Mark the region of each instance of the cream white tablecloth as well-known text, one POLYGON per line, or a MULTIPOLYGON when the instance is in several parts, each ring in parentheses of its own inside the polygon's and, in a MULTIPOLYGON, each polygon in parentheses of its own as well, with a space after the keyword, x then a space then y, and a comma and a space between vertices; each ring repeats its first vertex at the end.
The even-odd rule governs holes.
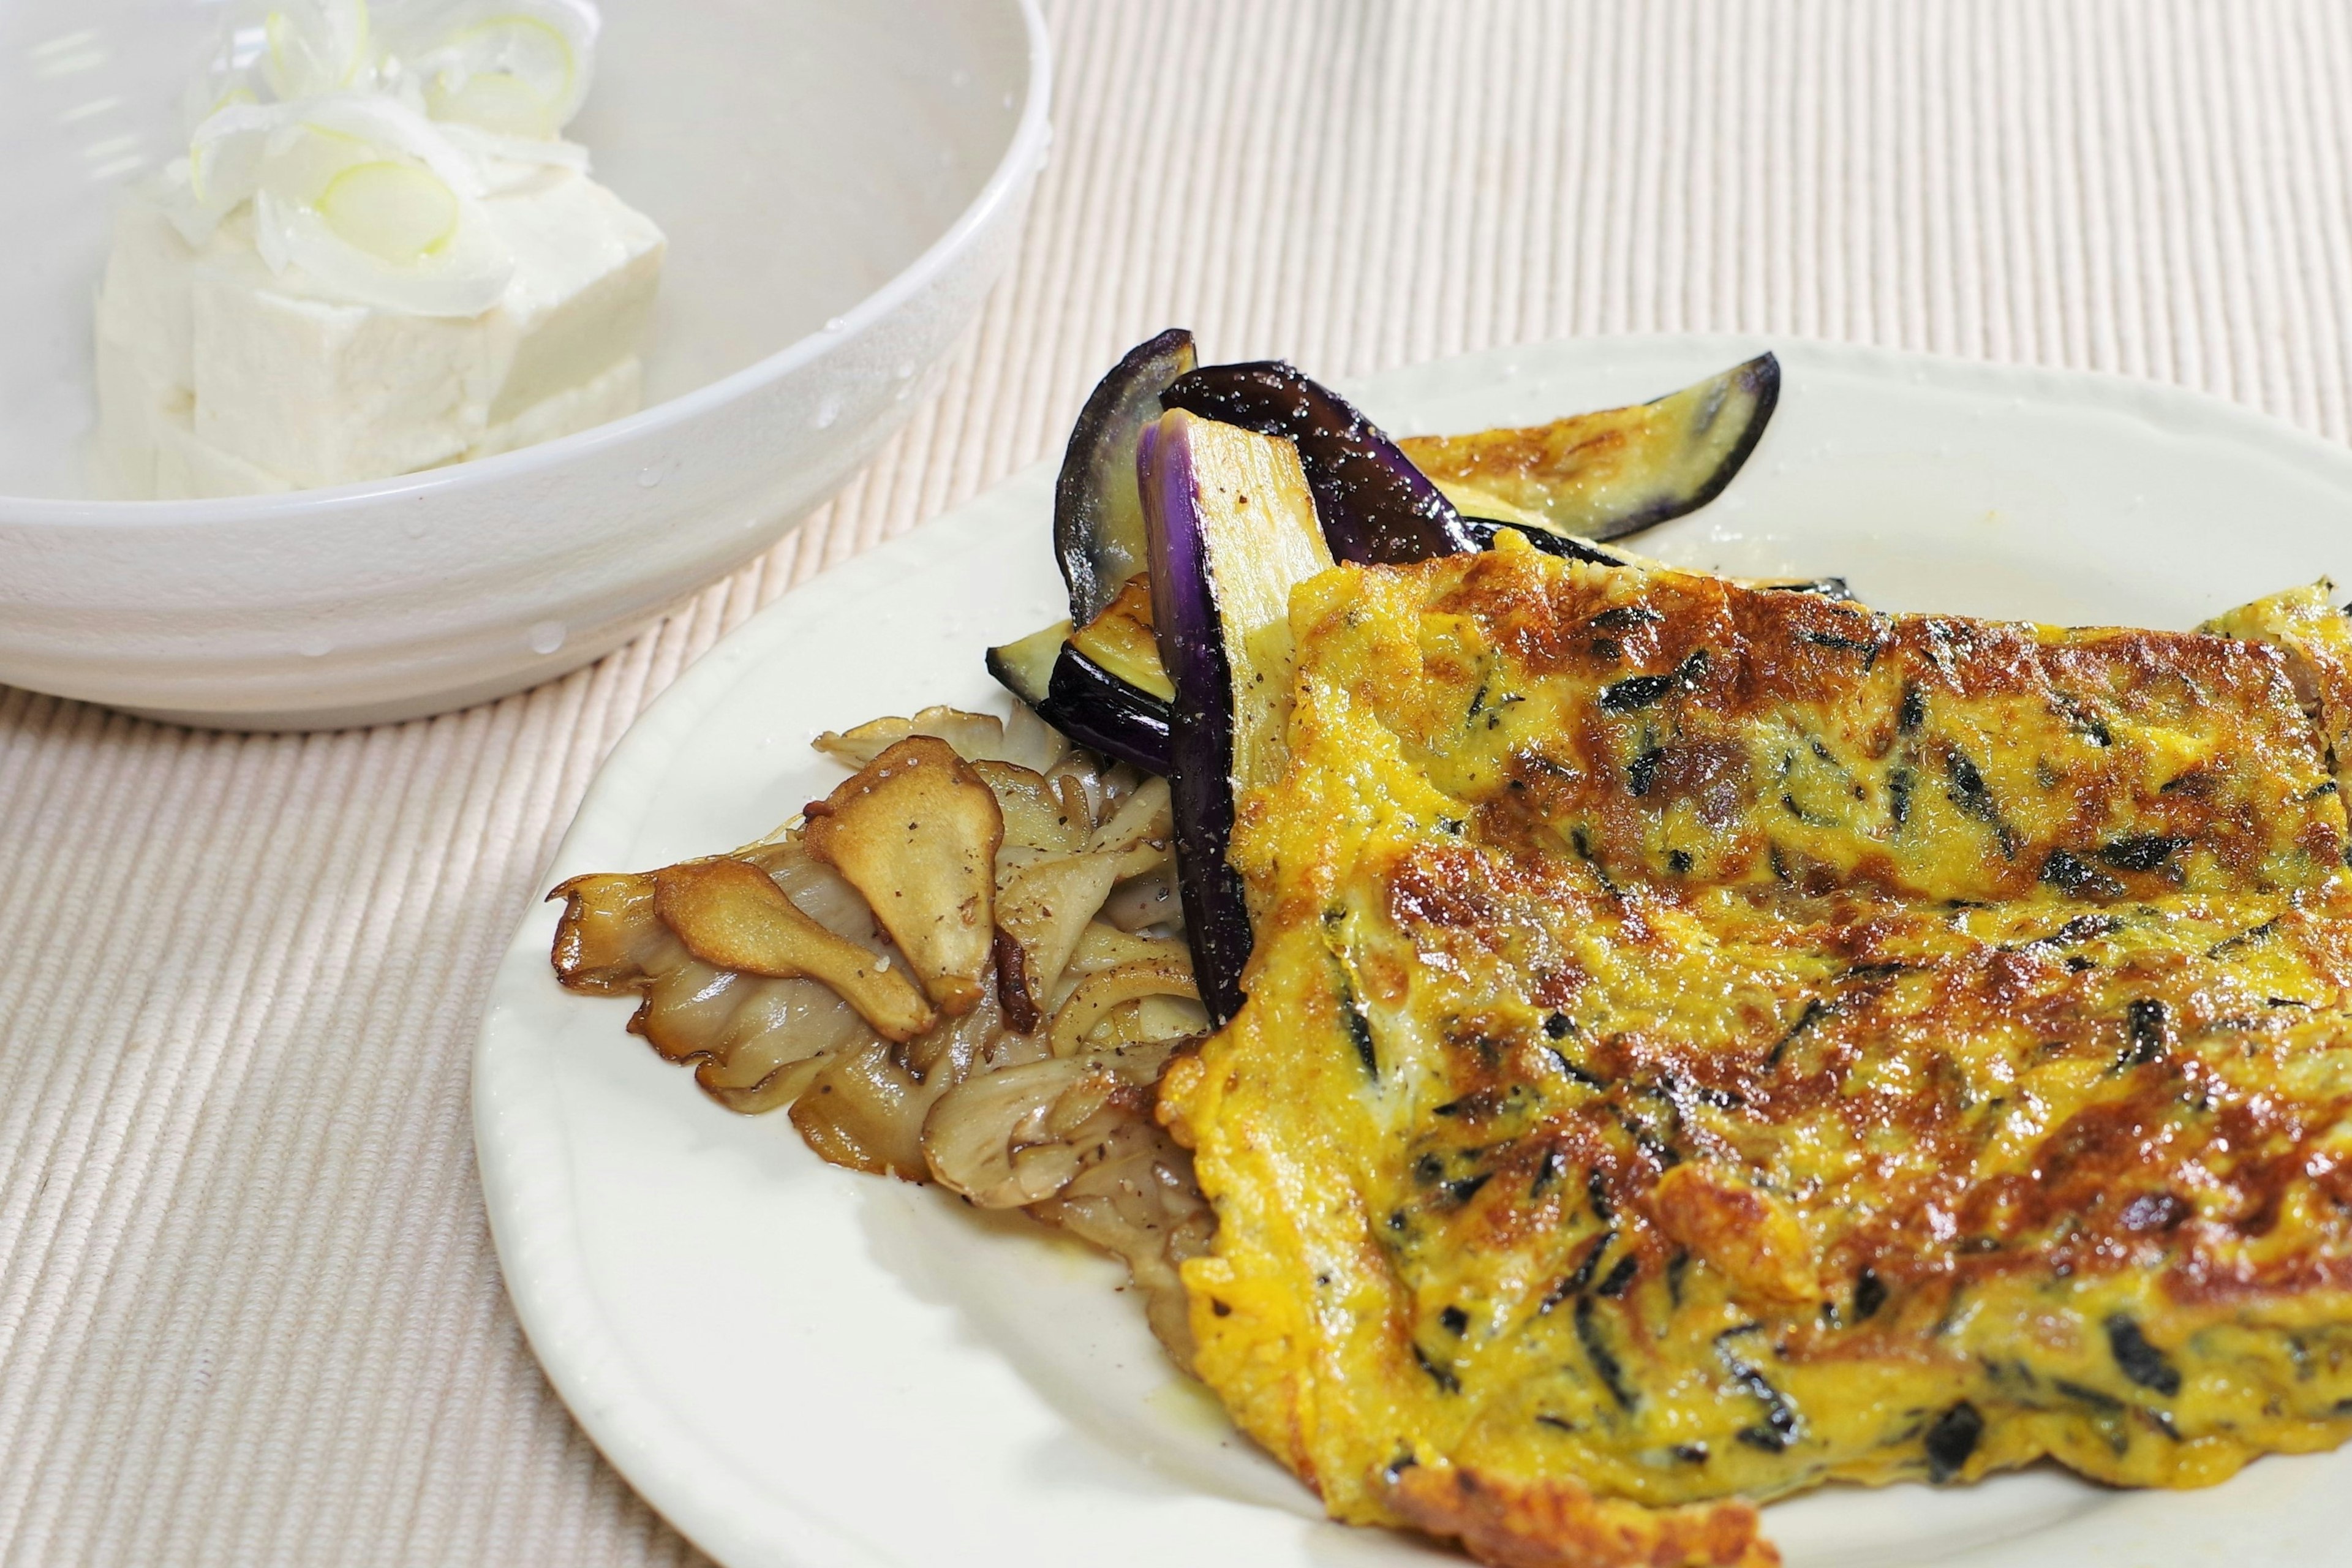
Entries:
POLYGON ((1333 376, 1519 340, 1605 331, 1738 329, 2123 372, 2207 388, 2339 439, 2347 436, 2352 253, 2352 6, 2340 0, 1488 3, 1485 0, 1065 0, 1050 6, 1059 59, 1055 148, 1018 263, 935 402, 843 496, 774 552, 593 668, 494 707, 374 731, 273 739, 187 732, 22 692, 0 694, 0 1547, 8 1563, 641 1564, 697 1559, 597 1457, 541 1377, 508 1307, 485 1226, 467 1130, 467 1056, 490 967, 601 756, 679 668, 775 596, 1053 451, 1093 375, 1140 335, 1181 322, 1218 358, 1284 355, 1333 376))

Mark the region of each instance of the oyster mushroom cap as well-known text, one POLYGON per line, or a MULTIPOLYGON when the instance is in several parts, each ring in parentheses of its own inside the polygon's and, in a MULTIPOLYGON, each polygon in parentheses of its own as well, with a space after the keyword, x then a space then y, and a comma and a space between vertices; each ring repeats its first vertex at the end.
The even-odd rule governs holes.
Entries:
POLYGON ((1046 1008, 1080 939, 1114 884, 1120 857, 1104 852, 1033 863, 1018 869, 1008 879, 997 909, 1000 928, 1021 950, 1023 977, 1034 1007, 1046 1008))
POLYGON ((904 973, 887 967, 887 959, 828 930, 792 902, 764 871, 740 859, 722 858, 669 866, 653 876, 655 913, 695 957, 721 970, 777 978, 805 977, 822 982, 850 1005, 877 1032, 891 1041, 906 1042, 931 1027, 937 1016, 921 991, 904 973))
POLYGON ((877 921, 908 962, 933 1004, 952 1017, 968 1012, 980 1002, 992 960, 995 859, 1004 833, 1003 813, 985 780, 944 740, 919 734, 894 743, 810 810, 803 841, 813 857, 832 866, 866 898, 877 921))
POLYGON ((1123 1086, 1131 1099, 1143 1097, 1104 1063, 1052 1058, 1003 1068, 950 1089, 933 1109, 923 1128, 922 1148, 931 1175, 982 1207, 1013 1207, 1039 1201, 1059 1193, 1079 1171, 1081 1150, 1070 1133, 1123 1086))

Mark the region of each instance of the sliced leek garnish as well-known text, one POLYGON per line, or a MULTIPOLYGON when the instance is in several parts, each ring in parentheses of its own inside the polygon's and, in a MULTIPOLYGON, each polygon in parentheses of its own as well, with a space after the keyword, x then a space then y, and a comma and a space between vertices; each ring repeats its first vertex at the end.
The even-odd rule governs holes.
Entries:
POLYGON ((457 233, 461 213, 458 198, 447 184, 420 164, 381 159, 348 166, 329 182, 315 205, 335 236, 389 264, 411 266, 445 248, 457 233))
POLYGON ((509 15, 493 18, 453 35, 427 58, 433 68, 425 84, 425 107, 436 119, 457 121, 508 136, 553 137, 576 104, 575 87, 580 72, 572 42, 559 29, 535 16, 509 15))
POLYGON ((271 9, 262 22, 267 48, 262 60, 266 80, 281 101, 353 89, 373 71, 375 54, 367 0, 306 0, 299 4, 271 9))

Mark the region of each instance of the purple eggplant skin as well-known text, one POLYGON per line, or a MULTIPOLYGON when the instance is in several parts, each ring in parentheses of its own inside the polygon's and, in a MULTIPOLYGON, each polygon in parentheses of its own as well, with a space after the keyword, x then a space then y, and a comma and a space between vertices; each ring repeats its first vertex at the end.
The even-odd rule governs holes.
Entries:
POLYGON ((1714 381, 1657 400, 1662 405, 1694 392, 1703 393, 1691 422, 1694 431, 1702 437, 1714 424, 1727 417, 1738 420, 1728 447, 1702 481, 1677 493, 1664 494, 1619 516, 1593 534, 1601 540, 1625 537, 1704 507, 1720 495, 1752 455, 1777 407, 1781 383, 1780 368, 1776 355, 1767 353, 1731 369, 1714 381))
POLYGON ((1769 353, 1644 404, 1570 416, 1532 427, 1494 429, 1454 437, 1407 437, 1396 445, 1435 482, 1483 491, 1549 523, 1554 530, 1595 542, 1623 538, 1693 511, 1717 499, 1749 458, 1775 412, 1782 378, 1777 358, 1769 353))
MULTIPOLYGON (((1480 549, 1492 549, 1496 539, 1506 532, 1517 534, 1538 551, 1559 558, 1603 565, 1628 565, 1630 558, 1582 538, 1508 520, 1488 519, 1465 514, 1464 523, 1480 542, 1480 549)), ((1761 591, 1807 593, 1857 604, 1847 579, 1837 574, 1820 577, 1747 580, 1747 585, 1761 591)))
POLYGON ((1255 942, 1242 879, 1226 858, 1234 816, 1231 668, 1208 574, 1206 542, 1197 516, 1195 473, 1188 443, 1166 437, 1161 425, 1145 426, 1135 456, 1150 542, 1153 616, 1164 665, 1174 687, 1169 768, 1179 881, 1197 988, 1213 1025, 1221 1029, 1239 1011, 1243 999, 1240 979, 1255 942))
POLYGON ((1046 700, 1052 670, 1070 630, 1068 622, 1059 622, 1029 636, 986 650, 983 663, 988 674, 1034 710, 1046 700))
POLYGON ((1132 348, 1091 392, 1074 426, 1057 482, 1054 514, 1055 554, 1068 590, 1071 621, 1079 627, 1091 624, 1133 575, 1149 568, 1145 531, 1137 486, 1136 447, 1141 429, 1162 414, 1162 390, 1195 366, 1196 355, 1191 333, 1171 328, 1132 348))
POLYGON ((1171 772, 1171 719, 1168 704, 1118 679, 1075 647, 1065 645, 1053 667, 1045 698, 1033 705, 1041 718, 1075 742, 1116 761, 1128 763, 1147 773, 1165 776, 1171 772))
POLYGON ((1600 547, 1584 539, 1506 520, 1495 520, 1465 515, 1461 521, 1480 551, 1493 548, 1496 539, 1506 532, 1516 534, 1540 552, 1566 559, 1598 564, 1621 566, 1627 563, 1626 557, 1600 547))
POLYGON ((1755 581, 1751 585, 1764 591, 1776 592, 1808 593, 1852 604, 1859 604, 1860 600, 1852 591, 1848 580, 1840 574, 1814 578, 1796 578, 1755 581))
POLYGON ((1291 440, 1297 447, 1331 553, 1338 561, 1366 564, 1401 564, 1477 550, 1479 543, 1443 493, 1390 439, 1349 402, 1286 362, 1258 362, 1201 367, 1181 377, 1159 395, 1162 405, 1291 440))

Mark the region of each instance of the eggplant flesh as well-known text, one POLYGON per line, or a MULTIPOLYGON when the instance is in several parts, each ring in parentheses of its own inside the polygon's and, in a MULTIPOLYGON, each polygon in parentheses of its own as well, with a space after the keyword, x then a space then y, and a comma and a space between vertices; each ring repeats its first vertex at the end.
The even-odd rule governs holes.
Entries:
POLYGON ((1074 647, 1062 645, 1053 665, 1043 699, 1030 703, 1040 718, 1074 742, 1116 761, 1128 763, 1150 774, 1167 776, 1171 767, 1171 716, 1169 703, 1140 690, 1108 671, 1074 647))
MULTIPOLYGON (((1174 689, 1161 662, 1150 612, 1148 577, 1130 579, 1124 595, 1139 601, 1123 611, 1116 600, 1094 626, 1074 634, 1066 621, 987 651, 986 666, 992 678, 1073 742, 1156 775, 1167 775, 1171 766, 1171 701, 1174 689)), ((1525 521, 1465 516, 1462 522, 1484 550, 1507 531, 1556 557, 1607 565, 1639 564, 1637 558, 1525 521)), ((1752 588, 1818 594, 1849 602, 1854 600, 1844 577, 1832 576, 1744 580, 1752 588)))
MULTIPOLYGON (((1160 612, 1142 448, 1170 410, 1290 442, 1329 554, 1344 561, 1396 564, 1489 547, 1507 531, 1550 554, 1608 565, 1637 561, 1595 543, 1680 514, 1720 492, 1752 450, 1777 401, 1779 365, 1769 353, 1649 405, 1573 416, 1544 426, 1392 442, 1342 397, 1280 361, 1194 368, 1191 335, 1174 329, 1137 346, 1096 388, 1074 432, 1056 493, 1055 542, 1078 630, 1066 622, 989 651, 988 669, 999 681, 1074 741, 1155 773, 1171 773, 1178 747, 1181 690, 1162 656, 1171 639, 1153 626, 1160 612), (1454 508, 1447 490, 1502 515, 1473 516, 1454 508)), ((1755 584, 1848 597, 1843 579, 1821 577, 1755 584)), ((1219 441, 1187 426, 1181 449, 1219 441)), ((1196 710, 1210 729, 1230 726, 1207 706, 1196 710)))
MULTIPOLYGON (((1505 533, 1514 534, 1541 552, 1565 559, 1606 565, 1650 565, 1655 563, 1539 525, 1513 519, 1483 518, 1465 515, 1464 522, 1480 541, 1481 549, 1492 549, 1496 539, 1505 533)), ((1726 578, 1747 588, 1768 591, 1813 594, 1852 603, 1859 602, 1842 574, 1773 578, 1726 578)))
POLYGON ((1397 446, 1348 401, 1285 362, 1259 362, 1202 367, 1180 378, 1160 395, 1162 405, 1290 441, 1296 446, 1330 552, 1339 561, 1370 564, 1401 564, 1476 550, 1479 546, 1443 492, 1397 446))
POLYGON ((1136 450, 1140 431, 1162 413, 1160 396, 1165 387, 1195 366, 1192 336, 1183 329, 1170 329, 1132 348, 1092 391, 1074 426, 1056 486, 1054 520, 1055 554, 1068 591, 1072 623, 1082 627, 1094 621, 1133 577, 1150 565, 1137 483, 1136 450))
POLYGON ((983 660, 988 674, 1034 710, 1047 700, 1053 670, 1071 629, 1069 621, 1063 621, 1010 643, 988 648, 983 660))
POLYGON ((1506 532, 1517 535, 1542 552, 1566 559, 1607 565, 1628 564, 1627 556, 1600 547, 1585 539, 1514 519, 1464 516, 1463 523, 1481 550, 1493 548, 1496 539, 1506 532))
POLYGON ((1396 444, 1405 457, 1469 510, 1501 512, 1597 542, 1622 538, 1692 511, 1717 497, 1751 455, 1776 407, 1781 377, 1776 357, 1768 353, 1717 375, 1643 405, 1579 415, 1535 427, 1494 429, 1464 436, 1405 437, 1396 444))
POLYGON ((1131 577, 1097 619, 1068 636, 1072 647, 1129 686, 1166 701, 1173 699, 1174 690, 1160 662, 1153 620, 1148 574, 1131 577))
POLYGON ((1201 997, 1219 1027, 1238 1011, 1253 930, 1241 879, 1226 859, 1238 795, 1276 778, 1285 765, 1295 651, 1287 613, 1292 587, 1334 564, 1299 451, 1289 442, 1173 409, 1143 433, 1137 459, 1152 560, 1150 588, 1161 661, 1174 687, 1170 767, 1180 886, 1201 997))
POLYGON ((1608 411, 1541 427, 1422 443, 1429 462, 1464 494, 1493 497, 1505 520, 1465 517, 1433 478, 1344 399, 1279 361, 1170 372, 1191 361, 1190 337, 1171 332, 1137 348, 1097 390, 1072 441, 1057 498, 1056 541, 1079 634, 1056 657, 1040 713, 1073 740, 1167 776, 1171 788, 1178 878, 1199 994, 1218 1027, 1238 1012, 1254 936, 1244 887, 1227 858, 1239 795, 1276 778, 1284 766, 1295 653, 1287 617, 1291 588, 1335 563, 1402 564, 1487 548, 1507 530, 1555 555, 1616 565, 1627 559, 1593 544, 1685 513, 1717 495, 1753 449, 1778 398, 1778 364, 1769 354, 1639 409, 1608 411), (1144 617, 1105 614, 1140 574, 1169 700, 1163 704, 1088 653, 1123 659, 1144 617), (1131 452, 1140 549, 1112 473, 1131 452))
POLYGON ((1849 603, 1861 603, 1852 591, 1848 580, 1841 575, 1822 576, 1748 580, 1746 585, 1768 591, 1812 594, 1849 603))
MULTIPOLYGON (((1141 614, 1120 616, 1117 603, 1093 626, 1075 635, 1065 621, 986 652, 986 669, 1000 684, 1075 742, 1158 776, 1170 772, 1172 687, 1160 662, 1156 638, 1147 646, 1133 640, 1139 622, 1141 637, 1152 637, 1146 578, 1129 580, 1127 592, 1142 598, 1141 614), (1104 649, 1111 617, 1125 621, 1116 631, 1116 662, 1089 656, 1104 649)), ((1608 566, 1637 563, 1636 559, 1585 541, 1517 521, 1464 517, 1464 524, 1486 549, 1503 532, 1515 533, 1545 553, 1608 566)), ((1854 599, 1843 576, 1746 580, 1749 587, 1814 594, 1848 601, 1854 599)))

